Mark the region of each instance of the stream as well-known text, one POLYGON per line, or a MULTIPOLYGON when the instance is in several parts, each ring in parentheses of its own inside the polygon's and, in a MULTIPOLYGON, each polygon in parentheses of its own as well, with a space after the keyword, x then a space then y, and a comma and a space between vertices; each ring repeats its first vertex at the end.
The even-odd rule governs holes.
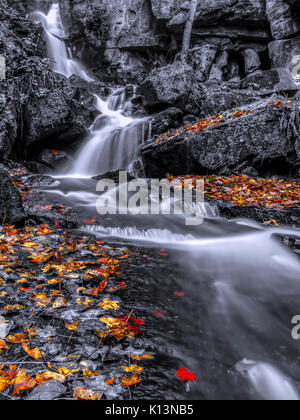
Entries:
MULTIPOLYGON (((140 276, 145 276, 145 288, 138 288, 130 295, 130 299, 149 309, 155 305, 165 315, 163 320, 157 319, 151 335, 154 347, 160 349, 162 366, 174 359, 184 361, 186 367, 196 375, 196 381, 188 385, 186 393, 182 396, 176 387, 172 388, 172 379, 161 374, 161 380, 166 388, 163 395, 156 393, 154 384, 150 385, 147 392, 158 399, 245 399, 300 400, 300 343, 292 338, 292 318, 300 312, 300 262, 298 257, 282 245, 279 235, 291 234, 299 236, 298 232, 287 229, 264 227, 248 220, 227 220, 220 217, 214 207, 206 203, 204 208, 205 222, 198 226, 186 226, 184 215, 147 215, 117 214, 97 215, 96 204, 99 194, 96 190, 97 181, 94 176, 112 171, 134 168, 139 160, 139 149, 145 140, 146 119, 131 118, 130 99, 125 89, 113 90, 108 98, 95 97, 95 105, 99 114, 90 130, 90 135, 81 146, 71 166, 58 174, 50 175, 57 181, 43 191, 53 200, 74 208, 86 219, 96 218, 96 222, 88 226, 83 226, 81 231, 91 233, 112 244, 124 244, 139 248, 141 252, 150 255, 149 264, 140 268, 140 276), (183 296, 177 299, 178 304, 174 305, 173 295, 180 292, 183 296)), ((93 80, 81 64, 73 60, 63 41, 65 34, 59 11, 59 4, 55 3, 47 16, 38 11, 33 14, 34 20, 42 23, 47 40, 48 55, 54 63, 53 70, 68 77, 75 73, 88 81, 93 80)))

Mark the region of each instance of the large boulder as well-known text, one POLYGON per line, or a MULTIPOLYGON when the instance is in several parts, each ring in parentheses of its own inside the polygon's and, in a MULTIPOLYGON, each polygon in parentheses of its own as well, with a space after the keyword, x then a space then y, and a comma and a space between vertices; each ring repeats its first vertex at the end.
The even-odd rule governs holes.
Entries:
POLYGON ((142 148, 142 156, 147 177, 163 177, 167 172, 176 175, 190 174, 194 173, 200 175, 213 174, 229 174, 235 171, 240 173, 246 170, 249 174, 249 167, 254 169, 257 174, 264 175, 264 171, 282 173, 285 169, 289 175, 298 157, 296 146, 298 135, 292 128, 296 114, 299 122, 299 103, 271 106, 269 101, 263 101, 249 106, 247 112, 242 114, 226 113, 220 123, 199 132, 187 131, 181 135, 176 134, 168 137, 159 143, 151 142, 142 148))
POLYGON ((162 104, 169 104, 170 106, 179 105, 186 100, 192 88, 192 84, 194 75, 192 67, 180 61, 154 70, 144 82, 141 87, 143 95, 145 96, 146 101, 146 105, 151 106, 162 104))

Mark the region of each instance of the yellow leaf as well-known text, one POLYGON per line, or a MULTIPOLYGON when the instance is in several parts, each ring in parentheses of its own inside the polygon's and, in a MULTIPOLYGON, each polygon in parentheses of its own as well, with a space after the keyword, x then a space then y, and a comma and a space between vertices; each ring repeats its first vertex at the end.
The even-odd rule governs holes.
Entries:
POLYGON ((79 321, 72 324, 66 323, 65 322, 65 326, 68 330, 72 331, 76 331, 78 327, 80 322, 79 321))
POLYGON ((132 365, 128 367, 123 366, 121 367, 124 371, 128 373, 131 372, 137 372, 139 375, 143 370, 143 368, 136 365, 132 365))
POLYGON ((136 373, 134 375, 128 378, 127 377, 123 377, 121 384, 123 386, 132 386, 137 384, 141 382, 141 381, 136 373))
POLYGON ((106 299, 104 299, 98 306, 105 310, 115 310, 119 309, 119 302, 117 301, 113 301, 108 298, 106 299))

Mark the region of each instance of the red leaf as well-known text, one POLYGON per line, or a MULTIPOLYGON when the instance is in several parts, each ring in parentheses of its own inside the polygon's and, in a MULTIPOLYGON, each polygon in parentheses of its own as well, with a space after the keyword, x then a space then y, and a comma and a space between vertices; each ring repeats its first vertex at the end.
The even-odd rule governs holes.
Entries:
POLYGON ((133 318, 130 319, 137 325, 144 325, 145 323, 146 322, 141 319, 133 318))
POLYGON ((187 369, 182 367, 180 368, 179 368, 177 372, 177 376, 180 380, 189 381, 195 381, 196 377, 194 373, 187 371, 187 369))
POLYGON ((157 310, 156 310, 154 314, 157 318, 162 318, 160 319, 164 318, 164 314, 157 310))
POLYGON ((55 229, 58 228, 59 224, 59 220, 60 219, 56 218, 54 220, 54 227, 55 229))
POLYGON ((174 294, 180 297, 182 297, 186 295, 183 293, 176 293, 174 294))

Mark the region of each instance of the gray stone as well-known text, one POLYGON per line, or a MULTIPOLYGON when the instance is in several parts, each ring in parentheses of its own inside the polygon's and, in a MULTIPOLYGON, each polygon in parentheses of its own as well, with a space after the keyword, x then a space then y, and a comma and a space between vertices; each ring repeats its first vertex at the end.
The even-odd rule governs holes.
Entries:
POLYGON ((293 110, 288 107, 270 107, 270 100, 250 105, 248 109, 254 112, 238 118, 230 119, 227 112, 225 116, 225 122, 206 130, 201 131, 195 135, 187 134, 162 142, 157 145, 153 143, 146 145, 142 150, 142 155, 147 177, 164 177, 167 172, 176 175, 182 175, 192 173, 203 175, 208 174, 229 174, 237 168, 241 169, 243 165, 246 170, 250 166, 255 169, 261 174, 264 168, 262 163, 267 161, 272 162, 283 162, 292 166, 297 159, 296 142, 299 134, 287 128, 293 125, 294 113, 299 114, 296 103, 293 110))
POLYGON ((246 89, 253 89, 257 94, 262 95, 270 95, 274 93, 281 93, 285 92, 290 93, 294 92, 295 93, 298 89, 297 85, 296 85, 291 73, 288 69, 284 68, 274 69, 260 72, 254 75, 251 75, 243 79, 241 86, 246 89))
POLYGON ((44 382, 41 386, 38 386, 34 388, 34 389, 29 395, 26 399, 27 400, 45 400, 43 401, 51 400, 55 400, 63 396, 63 395, 66 391, 66 387, 63 385, 58 381, 51 380, 51 381, 44 382))
POLYGON ((150 106, 156 105, 162 103, 173 105, 178 104, 188 96, 191 89, 192 89, 193 73, 192 67, 181 62, 176 62, 167 66, 156 69, 152 72, 142 85, 141 88, 146 100, 146 104, 150 106))
POLYGON ((261 65, 261 63, 260 58, 258 53, 252 49, 247 49, 243 51, 243 54, 245 62, 245 72, 247 75, 252 73, 260 69, 261 65))
POLYGON ((266 0, 266 9, 267 15, 271 28, 272 35, 274 39, 282 39, 290 37, 300 32, 300 21, 299 17, 295 16, 292 11, 290 6, 286 0, 266 0))
POLYGON ((296 36, 298 37, 284 40, 276 40, 269 43, 269 54, 273 67, 284 67, 290 70, 294 77, 300 77, 300 65, 299 67, 300 59, 300 36, 296 36))

